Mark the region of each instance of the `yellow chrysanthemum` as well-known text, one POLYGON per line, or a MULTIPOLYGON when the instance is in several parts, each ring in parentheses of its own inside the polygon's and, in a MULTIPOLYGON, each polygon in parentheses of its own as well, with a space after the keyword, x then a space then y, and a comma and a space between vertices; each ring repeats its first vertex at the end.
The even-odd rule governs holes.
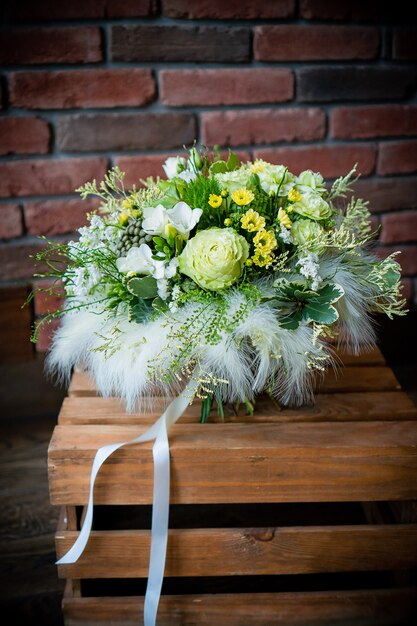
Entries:
POLYGON ((302 197, 302 195, 294 188, 293 188, 289 191, 288 196, 288 198, 290 202, 298 202, 302 197))
POLYGON ((227 197, 229 193, 227 189, 222 189, 221 192, 221 196, 223 197, 227 197))
POLYGON ((239 206, 244 206, 249 204, 253 201, 255 196, 252 191, 244 187, 233 192, 231 196, 233 201, 239 206))
POLYGON ((226 218, 224 221, 224 225, 227 227, 231 226, 232 224, 232 220, 230 218, 226 218))
POLYGON ((259 230, 255 236, 253 241, 257 250, 263 254, 267 254, 271 252, 277 246, 277 242, 275 236, 273 232, 264 228, 259 230))
POLYGON ((257 159, 250 167, 251 172, 255 174, 259 173, 264 171, 265 167, 265 162, 261 159, 257 159))
POLYGON ((261 251, 257 249, 256 248, 255 253, 252 257, 253 264, 258 266, 259 267, 266 267, 270 265, 273 261, 273 256, 270 252, 265 253, 261 251))
POLYGON ((280 208, 278 212, 278 219, 279 223, 287 229, 291 229, 292 226, 292 222, 286 210, 282 208, 280 208))
POLYGON ((126 211, 122 211, 119 215, 119 223, 122 227, 123 226, 128 222, 129 218, 129 213, 126 211))
POLYGON ((216 208, 218 208, 222 203, 222 197, 218 195, 214 194, 210 194, 209 197, 208 203, 211 207, 216 208))
POLYGON ((250 232, 259 231, 265 227, 265 219, 257 212, 250 208, 241 218, 241 224, 242 228, 250 232))

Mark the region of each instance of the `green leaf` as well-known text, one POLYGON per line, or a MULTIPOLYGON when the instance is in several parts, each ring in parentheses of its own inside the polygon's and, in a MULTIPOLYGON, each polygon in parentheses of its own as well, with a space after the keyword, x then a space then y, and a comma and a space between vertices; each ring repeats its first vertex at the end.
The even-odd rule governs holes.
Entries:
POLYGON ((153 309, 158 310, 156 311, 163 312, 169 310, 167 303, 158 296, 152 301, 152 305, 153 309))
POLYGON ((210 172, 212 175, 220 173, 226 173, 228 170, 227 164, 224 160, 220 160, 215 162, 210 166, 210 172))
POLYGON ((140 299, 136 303, 129 306, 129 320, 138 323, 142 323, 148 321, 149 317, 152 312, 152 308, 151 307, 146 300, 140 299))
POLYGON ((139 298, 146 299, 155 298, 157 295, 157 282, 155 278, 151 276, 146 276, 142 277, 135 277, 130 279, 127 284, 127 287, 130 292, 131 293, 139 298))
POLYGON ((228 159, 226 164, 227 168, 228 171, 232 171, 239 168, 240 164, 240 162, 237 156, 231 151, 229 151, 229 154, 228 159))
POLYGON ((400 272, 396 270, 393 268, 389 268, 383 275, 384 282, 389 286, 387 287, 392 287, 400 280, 401 276, 400 272))
POLYGON ((304 318, 308 320, 323 324, 331 324, 335 322, 339 317, 337 310, 331 304, 327 303, 320 303, 317 301, 311 301, 304 306, 303 314, 304 318))
POLYGON ((328 284, 326 285, 318 291, 313 300, 320 302, 333 303, 338 301, 344 294, 344 289, 339 285, 334 283, 332 284, 328 284))

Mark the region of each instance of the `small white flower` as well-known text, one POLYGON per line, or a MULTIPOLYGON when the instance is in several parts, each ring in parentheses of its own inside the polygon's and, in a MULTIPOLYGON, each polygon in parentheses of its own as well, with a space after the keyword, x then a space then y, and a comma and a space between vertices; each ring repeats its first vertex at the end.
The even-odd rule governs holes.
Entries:
POLYGON ((158 235, 164 235, 166 227, 168 223, 168 218, 167 211, 164 206, 160 205, 154 207, 147 207, 143 209, 143 214, 144 218, 142 224, 142 229, 148 234, 153 236, 158 235))
POLYGON ((169 279, 170 278, 174 277, 177 272, 178 264, 179 264, 178 259, 179 258, 175 257, 166 265, 165 270, 165 277, 169 279))
POLYGON ((317 290, 322 281, 322 279, 318 272, 320 268, 317 254, 313 253, 309 253, 304 257, 300 258, 296 264, 296 265, 300 267, 300 273, 308 279, 312 279, 311 287, 313 290, 317 290))
POLYGON ((158 295, 161 299, 165 301, 168 297, 169 293, 169 289, 168 280, 164 278, 160 278, 162 279, 157 280, 157 287, 158 295))
POLYGON ((179 170, 184 169, 185 162, 184 158, 176 156, 168 157, 165 162, 162 166, 168 179, 171 179, 178 176, 179 170))
POLYGON ((157 279, 164 278, 165 274, 165 262, 153 259, 152 256, 153 253, 150 247, 146 244, 142 244, 138 247, 135 246, 130 248, 126 256, 118 258, 116 262, 118 271, 125 274, 132 272, 139 274, 151 275, 157 279))
POLYGON ((199 208, 192 209, 186 202, 180 201, 173 208, 168 210, 167 213, 169 221, 181 235, 188 237, 189 233, 196 225, 201 217, 203 211, 199 208))
POLYGON ((289 244, 293 243, 293 241, 291 235, 291 231, 283 226, 282 224, 280 227, 279 237, 284 243, 289 244))
POLYGON ((178 178, 182 179, 183 180, 188 184, 193 181, 197 178, 197 174, 193 171, 189 170, 185 170, 178 174, 178 178))

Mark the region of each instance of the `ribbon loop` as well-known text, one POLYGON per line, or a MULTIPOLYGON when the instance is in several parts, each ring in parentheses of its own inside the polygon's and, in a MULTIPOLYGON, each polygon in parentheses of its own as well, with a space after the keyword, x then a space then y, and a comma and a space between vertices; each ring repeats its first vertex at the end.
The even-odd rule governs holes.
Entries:
POLYGON ((168 533, 169 511, 170 475, 170 456, 168 434, 168 430, 182 415, 187 407, 193 400, 196 392, 198 375, 194 375, 189 383, 180 395, 170 403, 161 417, 143 434, 131 440, 107 445, 98 449, 95 455, 90 476, 90 484, 89 497, 85 518, 77 540, 65 555, 57 561, 57 565, 75 563, 83 552, 88 542, 92 528, 94 500, 94 486, 97 475, 101 467, 110 456, 117 450, 125 446, 154 440, 153 450, 154 478, 150 558, 147 587, 144 604, 144 626, 155 626, 165 567, 168 533))

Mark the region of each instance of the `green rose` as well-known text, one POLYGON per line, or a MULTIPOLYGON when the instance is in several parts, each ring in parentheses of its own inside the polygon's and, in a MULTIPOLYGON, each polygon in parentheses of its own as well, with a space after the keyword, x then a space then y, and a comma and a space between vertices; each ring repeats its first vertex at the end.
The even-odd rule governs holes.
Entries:
POLYGON ((294 221, 291 230, 291 236, 294 243, 310 251, 317 251, 323 247, 320 241, 323 230, 321 226, 315 222, 308 219, 301 219, 294 221))
POLYGON ((321 194, 326 191, 324 180, 320 173, 315 173, 310 170, 302 171, 296 179, 296 188, 298 192, 304 193, 308 193, 314 191, 321 194))
POLYGON ((292 205, 293 211, 312 220, 322 220, 331 216, 332 211, 328 203, 317 193, 307 193, 302 195, 301 199, 292 205))
POLYGON ((188 276, 204 289, 211 290, 219 290, 229 287, 240 278, 246 260, 249 254, 249 246, 246 240, 231 228, 213 228, 200 231, 188 241, 182 253, 179 257, 179 271, 188 276))

